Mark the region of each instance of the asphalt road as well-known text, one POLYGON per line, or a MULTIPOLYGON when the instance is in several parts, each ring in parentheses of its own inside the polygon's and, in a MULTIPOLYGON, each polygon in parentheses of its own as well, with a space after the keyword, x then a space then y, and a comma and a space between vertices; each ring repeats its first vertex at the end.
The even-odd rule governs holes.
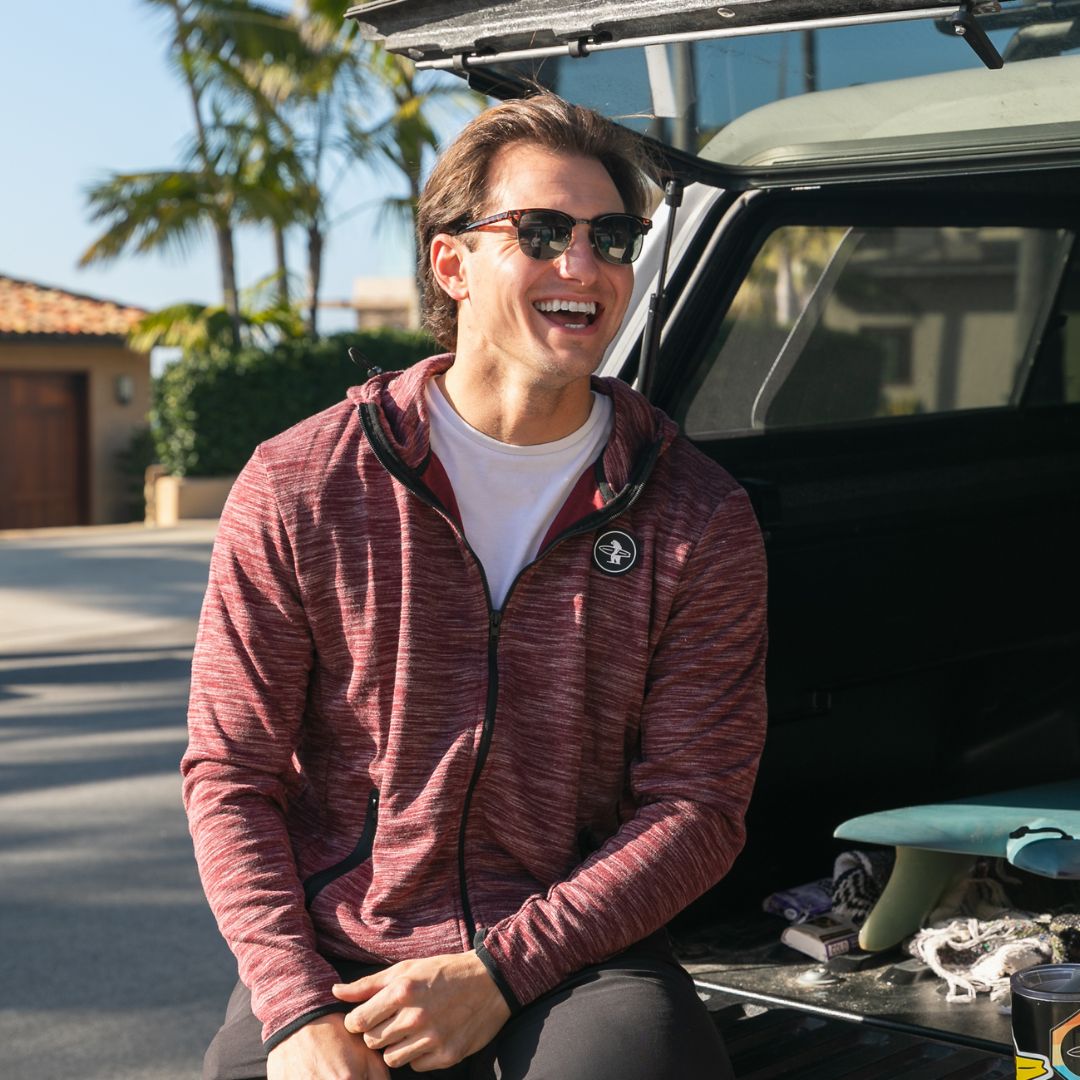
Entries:
POLYGON ((201 894, 181 805, 177 766, 185 741, 184 717, 192 646, 215 523, 195 523, 155 531, 136 526, 0 535, 0 1077, 7 1080, 182 1080, 198 1078, 203 1049, 219 1022, 236 971, 201 894))

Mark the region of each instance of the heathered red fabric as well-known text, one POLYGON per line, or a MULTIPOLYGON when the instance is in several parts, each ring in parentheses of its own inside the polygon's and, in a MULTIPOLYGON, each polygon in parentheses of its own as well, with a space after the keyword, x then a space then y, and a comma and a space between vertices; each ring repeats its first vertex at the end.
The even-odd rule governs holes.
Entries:
POLYGON ((184 795, 205 890, 268 1037, 333 1002, 334 970, 319 954, 385 962, 473 948, 468 911, 504 984, 520 1003, 529 1003, 581 967, 606 958, 648 935, 724 875, 744 841, 743 822, 764 734, 765 566, 760 535, 746 496, 729 476, 676 434, 672 423, 620 381, 594 380, 594 388, 613 396, 615 421, 598 485, 593 475, 574 490, 584 514, 618 496, 651 447, 660 451, 637 500, 608 524, 559 539, 522 573, 507 599, 493 653, 483 574, 449 515, 431 506, 427 478, 445 486, 445 475, 430 458, 423 383, 453 360, 440 356, 404 372, 376 377, 333 407, 262 445, 237 480, 220 523, 193 664, 189 747, 183 759, 184 795), (603 573, 593 562, 593 545, 607 527, 628 531, 640 546, 638 565, 618 577, 603 573), (353 866, 317 879, 320 889, 306 908, 303 882, 349 858, 364 831, 371 792, 380 793, 372 849, 353 866), (360 408, 368 404, 403 471, 392 477, 362 429, 360 408), (587 835, 601 845, 583 860, 581 841, 587 835))

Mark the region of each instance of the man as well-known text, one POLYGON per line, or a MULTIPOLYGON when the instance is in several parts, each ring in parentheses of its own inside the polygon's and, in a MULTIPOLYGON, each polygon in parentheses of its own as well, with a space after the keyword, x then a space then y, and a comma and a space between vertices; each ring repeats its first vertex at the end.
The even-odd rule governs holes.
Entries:
POLYGON ((262 445, 237 481, 221 521, 195 654, 184 792, 203 881, 223 934, 238 958, 241 980, 206 1062, 206 1077, 373 1078, 428 1072, 448 1077, 654 1080, 725 1076, 725 1052, 685 973, 671 960, 662 926, 725 873, 743 842, 743 818, 763 740, 764 564, 760 537, 743 491, 674 432, 674 424, 621 382, 590 379, 627 309, 648 196, 635 140, 597 115, 542 95, 489 109, 470 124, 435 168, 418 210, 428 327, 451 352, 351 390, 348 400, 262 445))

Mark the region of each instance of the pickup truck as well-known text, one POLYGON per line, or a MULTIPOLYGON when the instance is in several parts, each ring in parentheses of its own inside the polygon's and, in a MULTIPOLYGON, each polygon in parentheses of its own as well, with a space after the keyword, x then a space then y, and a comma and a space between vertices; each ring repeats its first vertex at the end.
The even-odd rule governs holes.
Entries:
POLYGON ((977 3, 952 0, 515 0, 375 0, 350 10, 368 35, 426 67, 448 69, 491 96, 520 96, 538 83, 630 126, 648 142, 670 184, 638 273, 632 311, 603 368, 641 387, 750 492, 765 535, 770 574, 769 738, 749 819, 749 843, 729 877, 674 924, 687 964, 725 1033, 741 1078, 1012 1077, 1009 1015, 987 999, 954 1005, 899 952, 836 970, 779 944, 779 923, 760 909, 772 891, 828 876, 841 849, 832 830, 856 814, 1078 777, 1080 750, 1080 1, 977 3))

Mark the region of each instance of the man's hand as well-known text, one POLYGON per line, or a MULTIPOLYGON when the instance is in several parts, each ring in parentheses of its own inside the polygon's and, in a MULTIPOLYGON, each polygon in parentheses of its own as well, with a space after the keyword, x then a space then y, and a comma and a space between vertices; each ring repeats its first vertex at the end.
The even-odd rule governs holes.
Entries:
POLYGON ((344 1017, 346 1030, 363 1035, 363 1042, 374 1050, 381 1050, 384 1062, 393 1069, 409 1064, 418 1073, 450 1067, 487 1045, 509 1018, 510 1011, 502 995, 475 952, 404 961, 349 984, 334 986, 333 991, 340 1000, 363 1003, 344 1017))
POLYGON ((389 1080, 390 1074, 381 1054, 365 1045, 364 1041, 346 1031, 342 1014, 331 1014, 316 1019, 297 1030, 270 1051, 267 1061, 267 1080, 377 1080, 389 1080))

